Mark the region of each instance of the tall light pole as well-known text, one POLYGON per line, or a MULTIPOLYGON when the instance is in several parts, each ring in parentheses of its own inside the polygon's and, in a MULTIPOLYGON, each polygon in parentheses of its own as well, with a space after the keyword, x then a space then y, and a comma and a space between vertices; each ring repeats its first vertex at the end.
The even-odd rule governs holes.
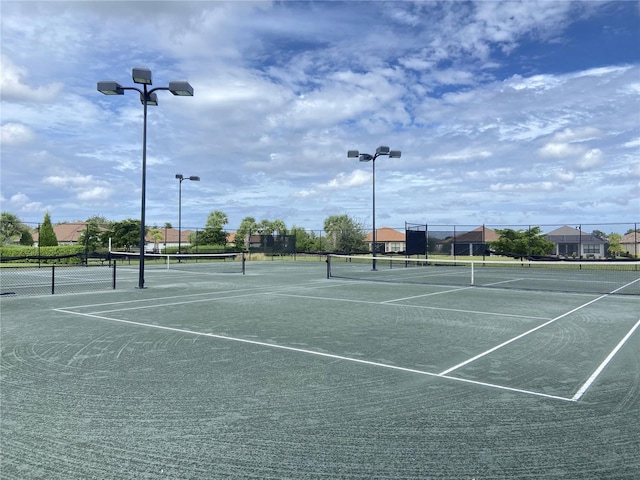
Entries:
POLYGON ((145 215, 146 189, 146 155, 147 133, 147 105, 158 106, 157 96, 155 92, 161 90, 166 90, 177 96, 193 96, 194 91, 192 86, 187 81, 174 81, 170 82, 168 87, 156 87, 148 90, 148 85, 152 85, 152 75, 150 70, 146 68, 132 68, 132 78, 134 83, 142 85, 142 89, 135 87, 124 87, 114 81, 101 81, 97 83, 97 90, 106 95, 123 95, 125 90, 134 90, 140 93, 140 100, 143 106, 143 134, 142 157, 142 183, 139 250, 140 249, 139 271, 138 288, 143 289, 144 285, 145 215))
POLYGON ((373 234, 372 253, 373 257, 372 262, 372 270, 376 271, 376 259, 377 251, 376 238, 377 240, 375 217, 376 217, 375 208, 375 160, 380 156, 388 156, 391 158, 401 158, 401 151, 397 150, 392 150, 387 146, 379 146, 376 150, 375 154, 373 155, 365 153, 361 153, 357 150, 348 150, 348 158, 359 158, 359 161, 364 162, 372 162, 373 181, 372 182, 373 186, 372 191, 372 214, 373 234))
POLYGON ((184 180, 196 181, 200 181, 200 176, 193 176, 185 177, 181 174, 175 174, 175 178, 179 180, 179 223, 178 250, 178 254, 182 253, 181 252, 181 185, 184 180))

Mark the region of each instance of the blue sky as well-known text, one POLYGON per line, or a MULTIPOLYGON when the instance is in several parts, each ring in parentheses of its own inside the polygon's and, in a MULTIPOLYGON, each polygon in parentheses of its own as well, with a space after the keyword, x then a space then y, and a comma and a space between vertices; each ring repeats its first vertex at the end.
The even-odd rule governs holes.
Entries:
POLYGON ((373 154, 379 144, 403 151, 401 159, 380 158, 376 162, 376 225, 402 228, 406 222, 439 225, 570 225, 640 222, 640 2, 527 1, 523 2, 99 2, 1 2, 1 208, 28 222, 39 222, 48 210, 54 223, 82 220, 97 214, 116 221, 140 216, 142 107, 136 95, 104 96, 95 89, 99 80, 113 80, 130 87, 132 66, 151 68, 155 86, 166 86, 172 80, 189 80, 196 96, 181 98, 159 91, 159 106, 148 108, 147 225, 178 224, 178 174, 200 176, 202 181, 182 183, 182 228, 202 228, 212 210, 221 210, 229 216, 228 230, 235 229, 246 215, 319 230, 328 216, 347 214, 371 227, 372 164, 346 158, 350 148, 373 154))

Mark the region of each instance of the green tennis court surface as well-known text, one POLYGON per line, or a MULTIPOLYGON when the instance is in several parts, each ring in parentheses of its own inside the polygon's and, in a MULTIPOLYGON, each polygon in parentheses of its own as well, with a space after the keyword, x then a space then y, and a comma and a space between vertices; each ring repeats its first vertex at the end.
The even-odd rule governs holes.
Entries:
POLYGON ((137 266, 118 266, 118 289, 84 294, 1 299, 1 479, 78 479, 325 478, 508 479, 540 478, 601 479, 638 478, 640 467, 640 296, 591 293, 559 293, 474 287, 327 279, 325 262, 248 262, 246 274, 221 273, 201 268, 148 268, 145 278, 148 289, 137 290, 137 266))

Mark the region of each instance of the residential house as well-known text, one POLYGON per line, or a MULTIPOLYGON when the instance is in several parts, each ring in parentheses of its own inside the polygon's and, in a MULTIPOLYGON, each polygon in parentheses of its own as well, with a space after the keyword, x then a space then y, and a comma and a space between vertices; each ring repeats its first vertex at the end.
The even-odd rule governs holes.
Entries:
POLYGON ((146 246, 145 247, 147 251, 153 251, 159 253, 164 253, 168 247, 188 246, 191 245, 190 238, 191 234, 196 233, 192 230, 186 229, 181 230, 179 235, 178 229, 174 228, 159 227, 157 238, 154 238, 153 229, 148 229, 145 239, 146 246))
POLYGON ((547 241, 554 243, 554 249, 552 255, 567 258, 591 258, 595 259, 606 258, 608 243, 604 240, 590 233, 587 233, 577 228, 567 226, 563 226, 546 234, 544 237, 547 241))
MULTIPOLYGON (((377 247, 376 251, 379 253, 397 253, 404 252, 406 248, 406 244, 405 233, 393 229, 388 227, 383 227, 376 230, 376 241, 377 247)), ((372 248, 373 242, 373 232, 368 232, 365 239, 368 244, 370 252, 374 250, 372 248)))
POLYGON ((620 241, 620 245, 622 249, 622 253, 637 258, 640 256, 640 232, 632 232, 622 236, 620 241))
POLYGON ((493 230, 484 226, 480 226, 472 230, 456 234, 442 242, 443 246, 450 245, 450 248, 443 248, 444 251, 450 251, 450 255, 455 256, 480 256, 485 255, 487 248, 487 243, 499 240, 499 235, 493 230))
MULTIPOLYGON (((86 230, 88 224, 84 223, 62 223, 64 224, 53 225, 52 227, 59 245, 77 245, 80 237, 86 230)), ((39 230, 37 228, 32 235, 34 242, 34 246, 37 246, 39 242, 39 230)))

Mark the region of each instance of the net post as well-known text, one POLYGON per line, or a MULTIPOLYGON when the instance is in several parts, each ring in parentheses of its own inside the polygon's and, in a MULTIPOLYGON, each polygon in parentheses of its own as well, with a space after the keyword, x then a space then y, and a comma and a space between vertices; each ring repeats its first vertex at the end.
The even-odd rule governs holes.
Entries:
POLYGON ((168 271, 170 268, 170 257, 167 253, 166 260, 166 267, 168 271))
POLYGON ((475 285, 474 272, 475 274, 474 270, 475 266, 475 262, 472 261, 471 264, 471 281, 470 285, 473 286, 475 285))
POLYGON ((245 275, 246 267, 246 263, 245 254, 243 251, 241 254, 242 270, 242 274, 245 275))
POLYGON ((115 289, 116 289, 116 262, 114 258, 113 263, 112 282, 112 288, 115 289))
POLYGON ((52 265, 52 269, 51 284, 51 294, 53 295, 55 292, 55 265, 52 265))
POLYGON ((331 277, 331 258, 329 254, 327 254, 326 257, 327 271, 327 279, 330 279, 331 277))

